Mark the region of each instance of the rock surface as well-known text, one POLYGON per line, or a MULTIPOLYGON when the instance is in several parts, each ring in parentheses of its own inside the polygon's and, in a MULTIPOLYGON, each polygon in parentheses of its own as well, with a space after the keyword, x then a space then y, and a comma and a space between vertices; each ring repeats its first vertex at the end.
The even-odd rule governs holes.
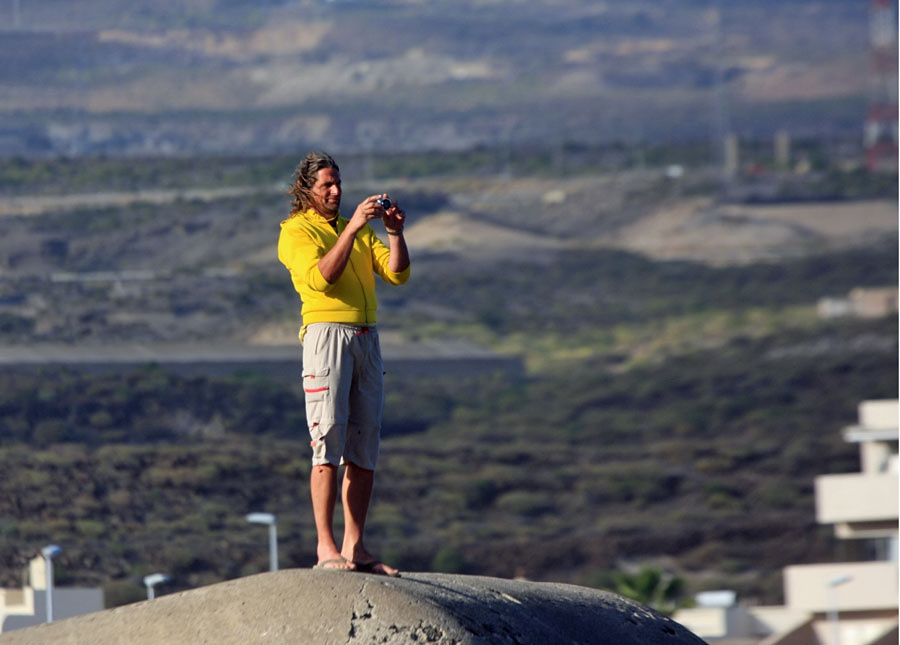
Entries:
POLYGON ((345 572, 293 569, 250 576, 112 609, 0 635, 0 645, 34 645, 77 644, 104 645, 213 644, 217 645, 371 643, 501 644, 696 645, 704 642, 679 624, 635 602, 607 592, 570 585, 431 573, 408 573, 399 578, 345 572))

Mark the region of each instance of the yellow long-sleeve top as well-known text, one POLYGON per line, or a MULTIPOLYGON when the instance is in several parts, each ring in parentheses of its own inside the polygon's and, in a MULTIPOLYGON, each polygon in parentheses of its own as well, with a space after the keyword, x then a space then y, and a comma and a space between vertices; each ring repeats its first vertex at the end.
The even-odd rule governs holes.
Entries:
POLYGON ((376 237, 374 230, 368 225, 357 233, 347 266, 337 281, 333 284, 326 281, 318 267, 318 262, 335 244, 348 222, 347 218, 337 217, 337 231, 313 209, 302 212, 296 212, 282 222, 278 245, 278 258, 290 272, 293 284, 301 299, 302 326, 300 336, 302 340, 307 325, 317 322, 332 322, 354 324, 374 324, 376 320, 377 301, 375 291, 375 274, 388 284, 399 285, 408 281, 410 267, 398 273, 389 270, 390 249, 376 237))

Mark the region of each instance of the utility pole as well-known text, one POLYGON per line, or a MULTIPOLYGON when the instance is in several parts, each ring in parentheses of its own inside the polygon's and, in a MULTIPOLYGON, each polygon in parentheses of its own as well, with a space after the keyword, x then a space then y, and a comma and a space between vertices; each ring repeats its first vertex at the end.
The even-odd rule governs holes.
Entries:
POLYGON ((864 130, 865 163, 870 171, 897 172, 898 136, 897 126, 898 112, 897 75, 898 68, 895 0, 870 0, 869 16, 870 20, 869 40, 870 52, 870 62, 868 107, 864 130))
POLYGON ((277 519, 274 514, 268 513, 257 512, 248 514, 245 518, 248 522, 258 524, 267 525, 269 530, 269 544, 270 566, 270 571, 278 571, 278 565, 277 527, 277 519))
POLYGON ((738 161, 737 138, 731 131, 731 127, 724 70, 725 62, 725 41, 723 23, 722 0, 712 0, 711 18, 713 33, 713 49, 715 60, 714 110, 715 109, 713 138, 714 142, 714 152, 713 161, 719 169, 723 193, 728 193, 737 172, 735 165, 738 161))
POLYGON ((61 547, 55 544, 51 544, 42 548, 41 553, 45 562, 45 579, 46 601, 46 623, 53 623, 53 588, 54 584, 53 563, 53 558, 59 555, 62 551, 61 547))

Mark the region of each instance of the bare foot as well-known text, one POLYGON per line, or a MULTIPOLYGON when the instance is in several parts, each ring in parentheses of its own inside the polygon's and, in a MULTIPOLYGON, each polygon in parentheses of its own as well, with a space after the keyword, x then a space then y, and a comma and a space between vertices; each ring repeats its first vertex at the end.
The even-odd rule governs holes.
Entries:
POLYGON ((362 562, 358 561, 353 562, 356 571, 365 573, 369 573, 394 577, 399 577, 400 573, 398 570, 382 562, 375 559, 362 562))
POLYGON ((337 557, 320 561, 313 567, 319 569, 327 569, 345 571, 352 571, 356 569, 355 563, 349 561, 342 557, 337 557))

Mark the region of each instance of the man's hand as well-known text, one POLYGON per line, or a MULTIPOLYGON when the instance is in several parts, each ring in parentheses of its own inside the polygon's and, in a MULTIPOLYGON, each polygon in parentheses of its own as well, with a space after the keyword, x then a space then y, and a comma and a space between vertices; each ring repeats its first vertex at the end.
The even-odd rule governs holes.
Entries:
MULTIPOLYGON (((393 272, 398 273, 406 269, 409 265, 409 253, 403 234, 403 230, 406 216, 404 211, 400 209, 396 201, 392 201, 390 207, 383 213, 382 218, 388 237, 388 244, 390 249, 389 268, 393 272)), ((388 198, 385 193, 384 198, 388 198)))
POLYGON ((336 283, 345 269, 353 247, 355 235, 367 225, 371 220, 379 218, 383 219, 386 229, 395 233, 389 235, 391 254, 389 265, 390 271, 399 272, 409 266, 409 257, 405 242, 397 233, 402 233, 406 213, 399 209, 396 202, 392 202, 391 206, 386 212, 378 200, 388 198, 386 194, 369 196, 360 203, 336 243, 318 262, 318 267, 325 280, 332 284, 336 283))
MULTIPOLYGON (((384 213, 382 217, 383 222, 387 231, 396 233, 397 232, 402 232, 405 221, 405 212, 400 209, 396 201, 392 201, 390 207, 384 213)), ((387 198, 386 193, 383 198, 387 198)))
POLYGON ((361 230, 371 220, 383 217, 385 211, 377 201, 385 195, 372 195, 363 200, 357 207, 348 224, 347 228, 354 234, 361 230))

